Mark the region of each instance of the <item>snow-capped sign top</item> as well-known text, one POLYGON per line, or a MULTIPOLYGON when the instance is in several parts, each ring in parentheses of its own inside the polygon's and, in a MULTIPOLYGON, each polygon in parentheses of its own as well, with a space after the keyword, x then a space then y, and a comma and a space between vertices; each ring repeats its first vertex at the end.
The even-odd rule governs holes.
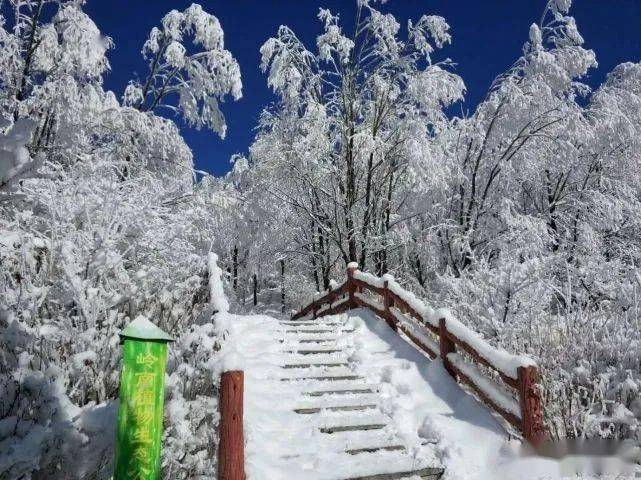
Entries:
POLYGON ((143 315, 140 315, 123 329, 120 333, 121 340, 130 339, 172 342, 175 340, 171 336, 162 330, 143 315))
POLYGON ((357 262, 349 262, 347 266, 347 269, 358 269, 359 266, 357 262))

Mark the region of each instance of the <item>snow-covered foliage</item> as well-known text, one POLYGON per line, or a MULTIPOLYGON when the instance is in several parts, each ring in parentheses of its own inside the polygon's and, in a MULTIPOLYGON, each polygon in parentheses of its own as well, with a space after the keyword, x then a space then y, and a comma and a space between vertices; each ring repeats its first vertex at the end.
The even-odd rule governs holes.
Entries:
MULTIPOLYGON (((359 0, 354 22, 322 8, 319 14, 322 30, 315 45, 305 45, 289 27, 283 27, 261 47, 262 67, 280 102, 263 110, 256 139, 229 187, 242 207, 243 222, 233 221, 235 231, 249 232, 255 219, 261 218, 260 241, 285 269, 286 301, 295 308, 329 287, 331 278, 343 279, 345 266, 352 261, 377 275, 392 272, 400 284, 436 305, 447 307, 494 346, 533 357, 542 369, 547 425, 554 436, 635 437, 641 424, 640 322, 641 265, 641 151, 641 66, 629 62, 616 67, 594 91, 581 81, 596 64, 596 53, 586 47, 570 11, 571 1, 552 0, 545 6, 541 20, 523 32, 523 52, 510 69, 498 76, 472 114, 461 117, 448 115, 444 109, 462 98, 466 88, 448 60, 438 61, 439 49, 452 40, 444 18, 428 14, 408 23, 407 29, 378 2, 359 0)), ((254 235, 236 235, 226 249, 228 261, 236 257, 239 298, 252 288, 251 273, 267 270, 254 235)))
POLYGON ((223 136, 226 128, 219 103, 241 95, 239 66, 225 46, 220 22, 197 5, 168 13, 149 35, 142 52, 150 67, 145 79, 131 81, 121 100, 102 86, 112 45, 75 0, 29 0, 4 3, 0 23, 0 404, 0 478, 108 478, 111 473, 112 445, 119 366, 118 330, 141 314, 178 339, 170 354, 163 467, 166 478, 213 477, 215 470, 216 376, 222 367, 237 368, 242 362, 230 343, 221 362, 220 349, 231 328, 229 310, 258 299, 291 308, 336 284, 350 263, 387 279, 391 287, 415 292, 406 300, 422 312, 428 304, 444 306, 495 347, 533 357, 542 370, 547 425, 554 437, 638 437, 641 425, 640 327, 641 309, 641 64, 619 64, 594 91, 580 81, 596 64, 596 54, 587 48, 569 11, 571 0, 550 0, 539 21, 523 32, 523 52, 511 68, 496 78, 483 101, 467 117, 452 116, 450 107, 465 95, 464 83, 440 52, 452 39, 446 19, 428 14, 405 24, 386 11, 386 2, 357 0, 356 19, 344 19, 324 8, 318 14, 322 30, 314 45, 306 45, 285 25, 261 47, 261 67, 278 101, 263 110, 249 156, 234 156, 227 176, 194 181, 192 155, 174 122, 157 114, 167 109, 189 125, 209 128, 223 136), (236 294, 225 301, 223 286, 236 294))
MULTIPOLYGON (((173 479, 211 474, 214 423, 211 345, 218 339, 208 326, 207 257, 218 227, 210 214, 222 189, 213 182, 194 183, 192 155, 174 123, 153 113, 150 109, 121 105, 116 96, 102 88, 102 77, 110 67, 106 55, 112 44, 82 10, 81 1, 32 1, 8 2, 2 11, 13 15, 0 21, 0 291, 0 478, 110 478, 120 366, 119 331, 137 315, 144 315, 179 340, 171 351, 164 467, 173 479)), ((181 81, 181 95, 207 105, 196 112, 183 107, 189 120, 220 130, 222 124, 213 122, 211 109, 216 97, 228 92, 241 93, 237 64, 222 45, 222 31, 216 19, 194 4, 173 24, 169 14, 160 30, 178 41, 189 33, 203 50, 187 61, 208 67, 185 66, 191 73, 181 81)), ((176 62, 177 46, 166 62, 176 62)))
POLYGON ((132 81, 125 91, 124 102, 143 111, 150 111, 160 108, 165 108, 180 114, 188 124, 200 129, 203 125, 224 137, 226 132, 226 123, 219 104, 229 93, 236 101, 243 95, 239 65, 230 52, 224 48, 224 33, 218 19, 205 11, 199 4, 193 4, 182 12, 172 10, 163 18, 159 27, 154 27, 144 45, 142 53, 149 62, 149 74, 144 82, 132 81), (191 38, 191 44, 186 43, 187 37, 191 38))

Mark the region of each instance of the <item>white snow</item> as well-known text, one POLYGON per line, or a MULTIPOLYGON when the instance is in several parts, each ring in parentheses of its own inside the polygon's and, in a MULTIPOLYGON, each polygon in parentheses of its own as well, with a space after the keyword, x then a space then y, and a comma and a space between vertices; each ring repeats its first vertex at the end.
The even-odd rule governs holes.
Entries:
POLYGON ((377 299, 367 295, 360 293, 356 292, 355 297, 359 299, 368 305, 378 310, 384 310, 384 305, 379 301, 377 299))
MULTIPOLYGON (((412 293, 404 289, 395 281, 391 275, 385 275, 381 278, 365 272, 356 271, 353 277, 379 288, 383 288, 384 281, 388 281, 388 288, 407 303, 413 309, 429 324, 438 327, 440 318, 445 318, 448 331, 461 340, 467 343, 478 352, 480 356, 486 360, 500 372, 514 379, 518 379, 518 367, 537 366, 530 357, 512 354, 502 349, 493 346, 488 343, 477 333, 467 327, 463 323, 456 319, 448 309, 439 309, 435 311, 412 293)), ((383 305, 371 297, 356 293, 357 297, 378 309, 383 309, 383 305)))
POLYGON ((28 119, 20 119, 5 133, 0 135, 0 187, 6 190, 24 176, 29 173, 33 175, 42 162, 41 160, 33 160, 27 147, 31 139, 32 133, 37 125, 35 121, 28 119))
POLYGON ((438 357, 440 353, 440 345, 434 340, 435 336, 430 336, 430 334, 425 327, 420 325, 414 320, 405 316, 397 307, 391 307, 390 311, 404 328, 408 330, 409 332, 426 346, 438 357))
MULTIPOLYGON (((337 354, 299 355, 284 353, 299 347, 296 339, 285 336, 283 327, 271 318, 263 316, 233 318, 233 337, 237 342, 237 348, 245 353, 247 361, 245 373, 245 405, 246 461, 248 478, 291 479, 297 478, 314 479, 337 479, 377 473, 388 473, 414 467, 438 465, 430 447, 417 444, 410 454, 403 452, 383 452, 349 455, 344 450, 396 444, 398 440, 395 426, 386 412, 381 409, 347 412, 324 411, 318 414, 302 415, 294 413, 293 408, 307 408, 381 403, 380 395, 367 393, 347 395, 326 394, 321 396, 303 395, 307 391, 326 392, 343 388, 362 389, 372 385, 371 378, 354 368, 354 339, 336 340, 344 352, 337 354), (318 428, 345 425, 365 425, 373 423, 388 424, 384 429, 370 432, 343 432, 332 434, 321 433, 318 428), (283 381, 280 378, 292 378, 341 375, 349 373, 363 375, 364 380, 331 382, 309 380, 283 381), (321 362, 348 362, 350 367, 303 369, 281 369, 284 364, 308 364, 311 360, 321 362), (279 343, 279 339, 285 338, 285 343, 279 343)), ((351 322, 346 315, 321 318, 316 322, 331 321, 351 322)), ((332 328, 320 337, 338 338, 332 328)))
POLYGON ((461 355, 456 353, 451 353, 447 355, 447 359, 465 375, 492 401, 499 407, 508 412, 514 415, 518 418, 521 418, 520 406, 516 399, 500 389, 498 385, 481 372, 475 365, 465 361, 461 355))
POLYGON ((217 263, 219 257, 214 253, 210 252, 208 258, 209 285, 210 291, 210 302, 214 307, 215 310, 219 312, 229 312, 229 303, 225 295, 222 280, 223 273, 217 263))
POLYGON ((245 360, 241 354, 233 348, 225 352, 220 360, 222 365, 222 372, 235 371, 243 371, 245 368, 245 360))
MULTIPOLYGON (((323 334, 286 334, 285 330, 292 329, 267 316, 234 316, 230 324, 234 347, 245 356, 245 409, 246 465, 248 478, 334 480, 428 466, 441 466, 445 468, 444 480, 465 480, 562 478, 564 462, 536 457, 522 457, 517 442, 509 440, 509 436, 488 409, 465 391, 447 374, 440 361, 431 361, 389 328, 383 321, 367 310, 360 309, 315 320, 309 329, 317 329, 324 323, 338 322, 354 328, 354 333, 339 333, 336 328, 326 327, 323 334), (287 353, 300 347, 299 339, 315 337, 336 341, 322 345, 341 349, 340 353, 309 355, 287 353), (319 432, 319 427, 383 423, 384 429, 324 434, 319 432), (296 414, 293 409, 372 404, 375 408, 362 411, 324 411, 312 414, 296 414), (369 387, 374 393, 310 396, 304 392, 369 387), (373 446, 402 445, 406 450, 348 455, 346 450, 373 446), (343 362, 348 366, 283 369, 283 365, 299 364, 303 366, 315 362, 343 362), (320 381, 303 378, 357 374, 361 380, 320 381)), ((506 401, 502 405, 512 411, 516 406, 506 401)))
POLYGON ((362 281, 368 284, 378 288, 383 288, 384 284, 382 279, 373 275, 369 273, 358 270, 354 272, 354 278, 362 281))
POLYGON ((454 317, 448 309, 440 309, 434 313, 434 318, 445 318, 447 330, 463 341, 470 345, 482 357, 502 373, 513 379, 518 379, 518 367, 536 366, 536 363, 528 357, 520 355, 514 355, 502 349, 494 347, 488 343, 477 333, 468 328, 454 317))
POLYGON ((172 337, 153 323, 144 315, 139 315, 120 332, 120 336, 124 338, 134 338, 152 340, 162 340, 171 341, 172 337))

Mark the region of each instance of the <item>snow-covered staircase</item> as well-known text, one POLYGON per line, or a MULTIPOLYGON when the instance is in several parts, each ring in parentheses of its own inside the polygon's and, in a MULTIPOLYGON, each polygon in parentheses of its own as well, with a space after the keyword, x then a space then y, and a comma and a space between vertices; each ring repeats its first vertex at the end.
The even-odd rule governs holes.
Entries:
POLYGON ((439 479, 443 472, 429 450, 430 445, 408 445, 397 434, 393 421, 381 408, 381 393, 377 385, 370 382, 364 377, 354 356, 353 325, 349 325, 347 314, 310 321, 273 320, 269 326, 274 342, 262 344, 264 351, 255 359, 271 366, 258 373, 255 368, 247 368, 246 397, 249 406, 247 410, 249 473, 254 478, 346 480, 385 479, 439 479), (252 449, 263 446, 272 452, 256 452, 256 468, 252 469, 252 449))
MULTIPOLYGON (((285 351, 293 356, 284 367, 288 369, 287 376, 280 380, 292 383, 299 393, 299 405, 293 410, 298 414, 315 415, 309 427, 327 435, 325 448, 333 451, 342 452, 351 457, 360 456, 364 458, 346 458, 336 465, 337 478, 364 479, 394 479, 409 478, 436 479, 442 475, 442 469, 429 466, 410 456, 396 436, 389 418, 378 409, 377 387, 368 383, 349 366, 343 345, 350 342, 348 337, 354 331, 341 322, 327 320, 301 321, 281 321, 287 328, 284 333, 284 343, 294 348, 285 351), (394 465, 393 471, 352 476, 355 471, 367 464, 384 463, 389 471, 389 465, 394 465)), ((305 453, 297 459, 304 458, 305 453)))
POLYGON ((278 311, 270 314, 235 315, 226 313, 215 317, 216 330, 225 332, 221 352, 221 425, 228 426, 219 446, 227 471, 238 474, 233 478, 253 480, 360 480, 425 479, 462 480, 559 478, 553 474, 563 469, 563 462, 532 459, 508 431, 521 426, 524 433, 537 434, 532 422, 511 421, 497 406, 496 395, 481 395, 490 388, 482 375, 469 386, 486 404, 481 403, 457 382, 457 376, 465 378, 468 369, 454 369, 459 355, 468 353, 469 360, 493 368, 507 386, 517 389, 521 399, 520 417, 536 413, 533 376, 520 374, 531 370, 528 359, 493 348, 453 318, 431 310, 388 278, 378 279, 351 269, 346 282, 338 285, 287 320, 278 311), (506 366, 505 358, 518 362, 518 379, 514 375, 512 361, 506 366))

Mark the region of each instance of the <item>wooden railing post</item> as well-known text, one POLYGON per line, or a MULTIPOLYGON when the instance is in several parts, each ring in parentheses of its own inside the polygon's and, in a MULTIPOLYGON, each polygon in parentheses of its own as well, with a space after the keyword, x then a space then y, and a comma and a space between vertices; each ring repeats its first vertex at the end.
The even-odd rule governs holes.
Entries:
POLYGON ((357 306, 355 299, 356 286, 354 282, 354 273, 358 268, 358 264, 355 262, 350 262, 347 266, 347 289, 349 298, 350 308, 356 308, 357 306))
POLYGON ((244 463, 243 407, 244 383, 244 376, 243 371, 225 371, 221 376, 220 389, 220 440, 218 452, 218 480, 245 480, 244 463))
POLYGON ((521 413, 523 437, 534 446, 538 446, 545 438, 545 433, 543 423, 542 405, 540 396, 537 385, 539 376, 537 366, 518 367, 519 399, 521 413))
POLYGON ((446 370, 452 377, 456 378, 456 375, 454 371, 451 367, 447 356, 450 353, 456 352, 456 348, 455 343, 451 341, 447 335, 446 320, 445 318, 439 318, 439 335, 440 357, 446 370))
POLYGON ((393 299, 391 293, 389 289, 389 278, 388 278, 384 278, 389 275, 384 276, 383 295, 383 301, 385 314, 388 325, 395 331, 398 331, 398 322, 392 313, 390 308, 394 305, 393 299))

